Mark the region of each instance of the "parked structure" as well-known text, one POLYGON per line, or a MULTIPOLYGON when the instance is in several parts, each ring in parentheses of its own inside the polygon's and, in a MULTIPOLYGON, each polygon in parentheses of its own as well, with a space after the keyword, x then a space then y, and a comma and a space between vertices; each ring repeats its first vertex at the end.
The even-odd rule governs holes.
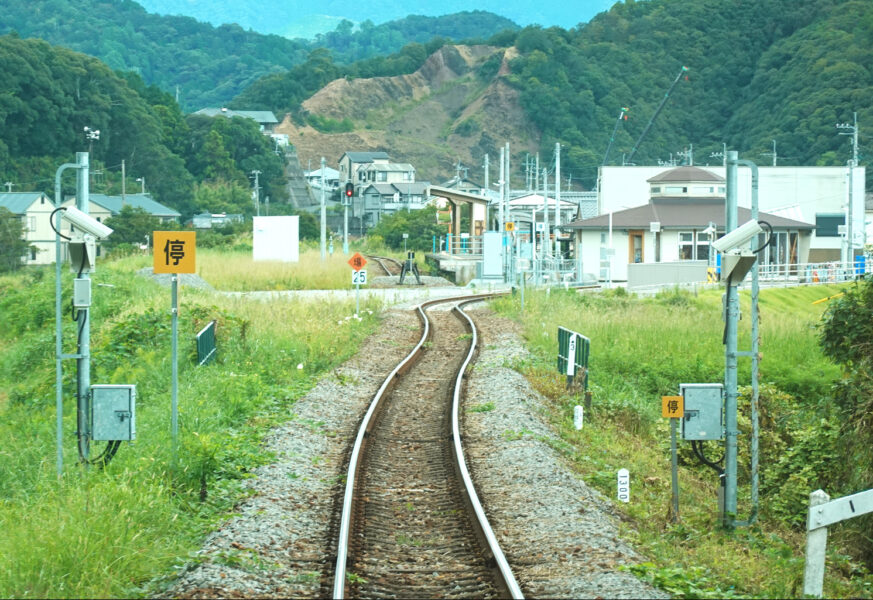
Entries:
POLYGON ((10 193, 0 193, 0 206, 9 210, 13 215, 17 215, 22 221, 25 239, 32 247, 27 256, 22 257, 22 262, 29 265, 42 264, 53 264, 55 257, 55 234, 50 225, 50 216, 55 207, 52 202, 45 194, 38 192, 12 192, 10 193))

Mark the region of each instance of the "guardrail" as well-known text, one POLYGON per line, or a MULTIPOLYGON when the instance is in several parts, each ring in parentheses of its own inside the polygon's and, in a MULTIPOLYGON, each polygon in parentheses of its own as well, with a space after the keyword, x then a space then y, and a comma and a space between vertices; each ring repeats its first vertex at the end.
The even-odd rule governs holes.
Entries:
POLYGON ((482 256, 483 252, 483 236, 471 236, 464 234, 458 235, 448 234, 440 238, 440 245, 439 252, 452 255, 475 256, 482 256))

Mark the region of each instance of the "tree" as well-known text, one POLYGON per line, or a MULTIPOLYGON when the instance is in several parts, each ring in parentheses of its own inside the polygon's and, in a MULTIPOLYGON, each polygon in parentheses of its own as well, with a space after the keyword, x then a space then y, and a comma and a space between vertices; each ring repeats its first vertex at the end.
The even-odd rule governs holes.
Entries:
POLYGON ((113 248, 123 244, 133 244, 138 245, 151 238, 153 232, 157 230, 166 229, 166 226, 162 225, 159 219, 151 215, 142 208, 125 205, 118 214, 107 219, 105 224, 115 231, 102 243, 108 248, 113 248))
POLYGON ((4 207, 0 207, 0 273, 14 271, 20 268, 23 264, 22 259, 32 248, 24 238, 24 226, 20 217, 4 207))
POLYGON ((425 251, 431 249, 434 236, 440 236, 446 234, 446 228, 437 224, 436 207, 429 206, 418 210, 404 210, 385 217, 371 230, 371 234, 381 236, 389 247, 401 250, 404 246, 403 233, 410 235, 405 244, 408 250, 418 250, 425 251))

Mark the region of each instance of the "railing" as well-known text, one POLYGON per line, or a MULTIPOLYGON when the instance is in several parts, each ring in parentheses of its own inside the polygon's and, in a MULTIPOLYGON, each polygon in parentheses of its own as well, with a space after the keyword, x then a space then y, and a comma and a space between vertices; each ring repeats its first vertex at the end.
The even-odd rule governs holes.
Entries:
POLYGON ((482 256, 483 252, 483 236, 456 235, 448 234, 441 238, 439 252, 454 255, 477 256, 482 256))
POLYGON ((871 272, 871 263, 860 258, 854 264, 846 267, 839 261, 815 263, 775 264, 759 265, 759 280, 763 283, 779 283, 810 284, 843 282, 857 279, 871 272))

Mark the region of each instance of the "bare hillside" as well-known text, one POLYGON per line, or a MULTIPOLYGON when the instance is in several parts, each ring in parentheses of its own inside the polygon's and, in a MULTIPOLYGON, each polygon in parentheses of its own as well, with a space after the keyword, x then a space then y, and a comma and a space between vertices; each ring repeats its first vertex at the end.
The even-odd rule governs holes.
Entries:
MULTIPOLYGON (((308 113, 336 120, 349 119, 355 124, 354 132, 339 134, 323 134, 309 126, 297 126, 287 116, 277 131, 288 134, 298 153, 302 165, 317 168, 322 155, 332 167, 345 151, 387 151, 394 161, 412 163, 417 169, 416 180, 438 183, 455 175, 454 165, 459 161, 471 169, 469 177, 481 181, 485 153, 490 154, 492 165, 496 165, 500 146, 509 141, 513 155, 527 151, 535 152, 539 142, 539 132, 527 121, 519 104, 518 93, 503 80, 508 71, 507 57, 510 51, 489 46, 445 46, 434 53, 417 72, 403 76, 333 81, 302 104, 308 113), (502 63, 497 75, 485 82, 476 73, 486 60, 499 53, 502 63)), ((492 182, 497 174, 492 170, 492 182)))

